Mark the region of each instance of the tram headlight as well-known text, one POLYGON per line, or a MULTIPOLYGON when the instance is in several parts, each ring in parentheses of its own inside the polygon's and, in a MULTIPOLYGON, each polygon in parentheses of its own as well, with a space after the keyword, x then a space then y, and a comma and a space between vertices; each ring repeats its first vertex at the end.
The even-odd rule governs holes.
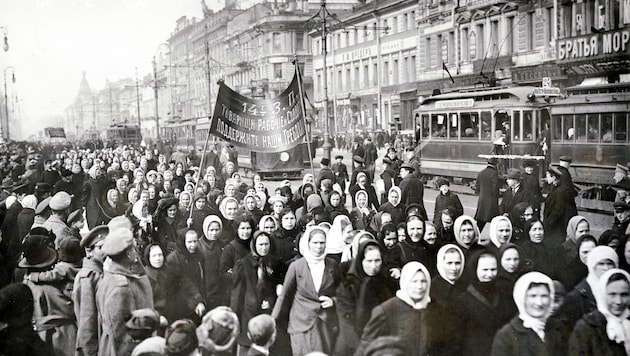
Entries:
POLYGON ((279 158, 281 162, 285 163, 289 161, 290 157, 289 153, 287 152, 281 152, 279 158))

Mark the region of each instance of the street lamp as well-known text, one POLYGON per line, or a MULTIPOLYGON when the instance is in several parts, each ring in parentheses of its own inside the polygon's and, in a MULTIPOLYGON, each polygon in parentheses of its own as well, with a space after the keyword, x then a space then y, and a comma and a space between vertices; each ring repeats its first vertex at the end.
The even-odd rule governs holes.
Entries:
POLYGON ((2 26, 0 26, 0 30, 2 30, 3 34, 3 48, 6 53, 9 49, 8 36, 8 31, 6 27, 2 26))
MULTIPOLYGON (((157 68, 156 57, 154 54, 152 63, 153 67, 153 75, 154 79, 153 83, 154 95, 155 107, 156 129, 156 140, 160 141, 160 128, 159 123, 158 100, 158 89, 157 72, 157 68)), ((159 52, 162 47, 168 47, 168 43, 161 43, 158 47, 156 53, 159 52)))
MULTIPOLYGON (((12 72, 12 83, 16 83, 15 73, 15 69, 12 65, 8 67, 4 68, 3 72, 4 84, 5 113, 6 121, 6 130, 7 130, 6 134, 7 140, 9 137, 9 120, 8 103, 7 82, 6 78, 7 70, 11 70, 12 72)), ((4 138, 3 132, 2 131, 2 126, 0 123, 0 138, 4 138)))

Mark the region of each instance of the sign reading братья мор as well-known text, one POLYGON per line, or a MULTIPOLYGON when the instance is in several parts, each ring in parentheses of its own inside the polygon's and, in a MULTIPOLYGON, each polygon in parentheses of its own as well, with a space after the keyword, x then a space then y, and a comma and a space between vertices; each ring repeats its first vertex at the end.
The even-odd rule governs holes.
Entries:
POLYGON ((257 100, 248 98, 239 94, 223 83, 220 86, 210 132, 215 135, 238 146, 245 147, 256 152, 281 152, 298 145, 306 134, 303 111, 300 103, 299 88, 299 82, 296 74, 287 89, 276 98, 257 100))

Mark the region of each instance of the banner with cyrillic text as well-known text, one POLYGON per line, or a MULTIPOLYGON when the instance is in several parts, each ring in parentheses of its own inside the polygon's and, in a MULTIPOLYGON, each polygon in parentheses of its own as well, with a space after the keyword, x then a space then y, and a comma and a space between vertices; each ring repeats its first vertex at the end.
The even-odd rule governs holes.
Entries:
POLYGON ((281 152, 292 148, 301 143, 306 133, 303 112, 300 104, 299 83, 296 73, 288 88, 277 97, 268 99, 254 99, 248 98, 236 92, 223 83, 220 84, 214 114, 210 128, 210 132, 216 136, 232 143, 237 146, 245 147, 256 152, 281 152))

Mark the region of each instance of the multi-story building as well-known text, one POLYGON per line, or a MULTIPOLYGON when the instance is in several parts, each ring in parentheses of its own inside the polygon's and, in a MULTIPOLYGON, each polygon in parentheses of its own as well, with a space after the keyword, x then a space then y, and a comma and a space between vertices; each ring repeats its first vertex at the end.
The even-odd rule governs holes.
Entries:
MULTIPOLYGON (((399 122, 401 117, 409 116, 417 101, 416 92, 417 73, 416 69, 417 51, 417 33, 415 20, 417 8, 417 0, 374 1, 354 7, 354 13, 341 17, 342 23, 328 18, 334 27, 326 39, 327 43, 326 68, 329 119, 335 123, 331 126, 333 134, 356 130, 381 130, 390 129, 390 125, 399 122)), ((316 105, 323 108, 324 94, 324 60, 321 33, 312 32, 313 70, 316 105)))

